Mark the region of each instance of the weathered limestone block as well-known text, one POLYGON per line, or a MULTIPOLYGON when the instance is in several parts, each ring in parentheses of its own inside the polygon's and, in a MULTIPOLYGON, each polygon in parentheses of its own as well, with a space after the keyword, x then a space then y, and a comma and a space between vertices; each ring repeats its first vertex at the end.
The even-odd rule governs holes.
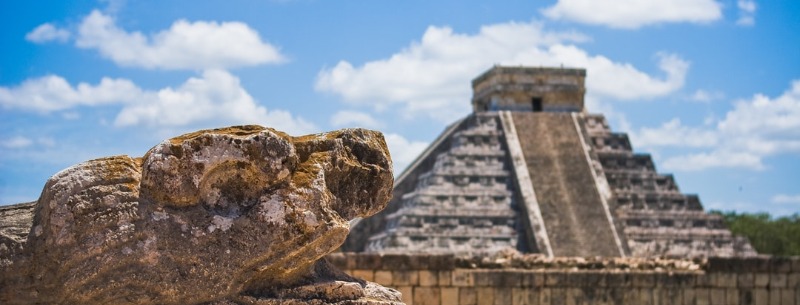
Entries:
POLYGON ((224 304, 272 304, 295 303, 324 304, 342 302, 353 304, 399 304, 399 292, 352 278, 329 267, 321 257, 337 248, 347 237, 350 219, 369 216, 383 209, 389 199, 393 181, 391 160, 382 134, 369 130, 349 129, 295 138, 260 126, 238 126, 228 128, 199 131, 164 141, 147 152, 143 158, 116 156, 81 163, 54 175, 47 183, 34 211, 33 223, 21 254, 10 255, 0 277, 0 304, 52 303, 57 304, 195 304, 209 302, 224 304))
POLYGON ((33 208, 36 202, 31 202, 5 206, 0 206, 0 271, 4 267, 8 266, 12 263, 11 258, 21 253, 29 231, 33 216, 33 208))

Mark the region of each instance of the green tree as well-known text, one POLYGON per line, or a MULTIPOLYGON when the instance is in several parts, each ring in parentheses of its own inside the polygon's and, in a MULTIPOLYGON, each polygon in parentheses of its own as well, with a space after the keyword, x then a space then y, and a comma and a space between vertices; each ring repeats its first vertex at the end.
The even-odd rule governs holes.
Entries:
POLYGON ((727 225, 733 234, 747 237, 758 253, 782 256, 795 256, 800 255, 800 215, 796 214, 790 216, 780 217, 774 220, 768 213, 737 213, 733 211, 724 212, 716 211, 710 211, 713 213, 722 215, 727 225))

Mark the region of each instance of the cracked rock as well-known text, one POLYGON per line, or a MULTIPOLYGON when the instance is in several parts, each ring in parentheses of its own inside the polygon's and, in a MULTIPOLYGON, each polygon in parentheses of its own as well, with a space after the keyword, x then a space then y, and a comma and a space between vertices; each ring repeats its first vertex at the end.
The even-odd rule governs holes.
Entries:
MULTIPOLYGON (((36 204, 19 205, 14 215, 33 214, 32 223, 16 224, 19 217, 13 223, 29 232, 26 238, 3 238, 0 257, 0 304, 107 304, 198 304, 202 303, 241 304, 400 304, 398 292, 350 277, 329 267, 321 257, 339 247, 348 234, 350 219, 373 215, 384 208, 391 194, 393 180, 391 160, 383 136, 378 132, 361 129, 348 129, 313 135, 294 137, 272 129, 251 125, 199 131, 167 140, 150 149, 142 158, 115 156, 88 161, 63 170, 48 180, 36 204)), ((0 225, 9 222, 0 212, 0 225)))

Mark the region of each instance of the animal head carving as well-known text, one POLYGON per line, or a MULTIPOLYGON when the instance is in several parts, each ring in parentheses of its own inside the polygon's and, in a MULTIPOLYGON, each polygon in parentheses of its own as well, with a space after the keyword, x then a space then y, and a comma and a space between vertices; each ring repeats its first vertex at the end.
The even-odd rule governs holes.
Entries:
POLYGON ((238 126, 191 133, 164 141, 151 149, 142 159, 119 156, 89 161, 64 170, 49 180, 39 201, 29 242, 35 259, 48 262, 35 269, 35 276, 52 289, 61 289, 69 302, 113 302, 123 299, 144 303, 172 303, 208 301, 246 289, 258 289, 265 285, 288 285, 304 273, 322 256, 336 249, 346 238, 351 218, 369 216, 383 209, 390 198, 393 179, 389 153, 381 133, 360 129, 348 129, 296 138, 262 126, 238 126))

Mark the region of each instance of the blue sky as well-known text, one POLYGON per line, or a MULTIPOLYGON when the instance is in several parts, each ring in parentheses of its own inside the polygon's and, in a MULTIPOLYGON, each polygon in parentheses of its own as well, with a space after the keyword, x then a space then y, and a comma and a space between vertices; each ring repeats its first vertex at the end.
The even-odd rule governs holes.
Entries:
POLYGON ((642 1, 634 0, 485 1, 325 1, 314 0, 180 1, 11 1, 0 4, 0 205, 35 200, 48 177, 71 164, 102 156, 121 154, 139 156, 163 139, 196 129, 255 123, 299 134, 349 127, 367 127, 385 132, 398 173, 448 125, 470 111, 470 80, 494 64, 581 67, 587 69, 587 109, 605 114, 615 130, 629 133, 636 151, 652 153, 659 171, 674 173, 683 192, 698 193, 706 208, 787 215, 800 211, 800 17, 800 1, 702 0, 642 1))

